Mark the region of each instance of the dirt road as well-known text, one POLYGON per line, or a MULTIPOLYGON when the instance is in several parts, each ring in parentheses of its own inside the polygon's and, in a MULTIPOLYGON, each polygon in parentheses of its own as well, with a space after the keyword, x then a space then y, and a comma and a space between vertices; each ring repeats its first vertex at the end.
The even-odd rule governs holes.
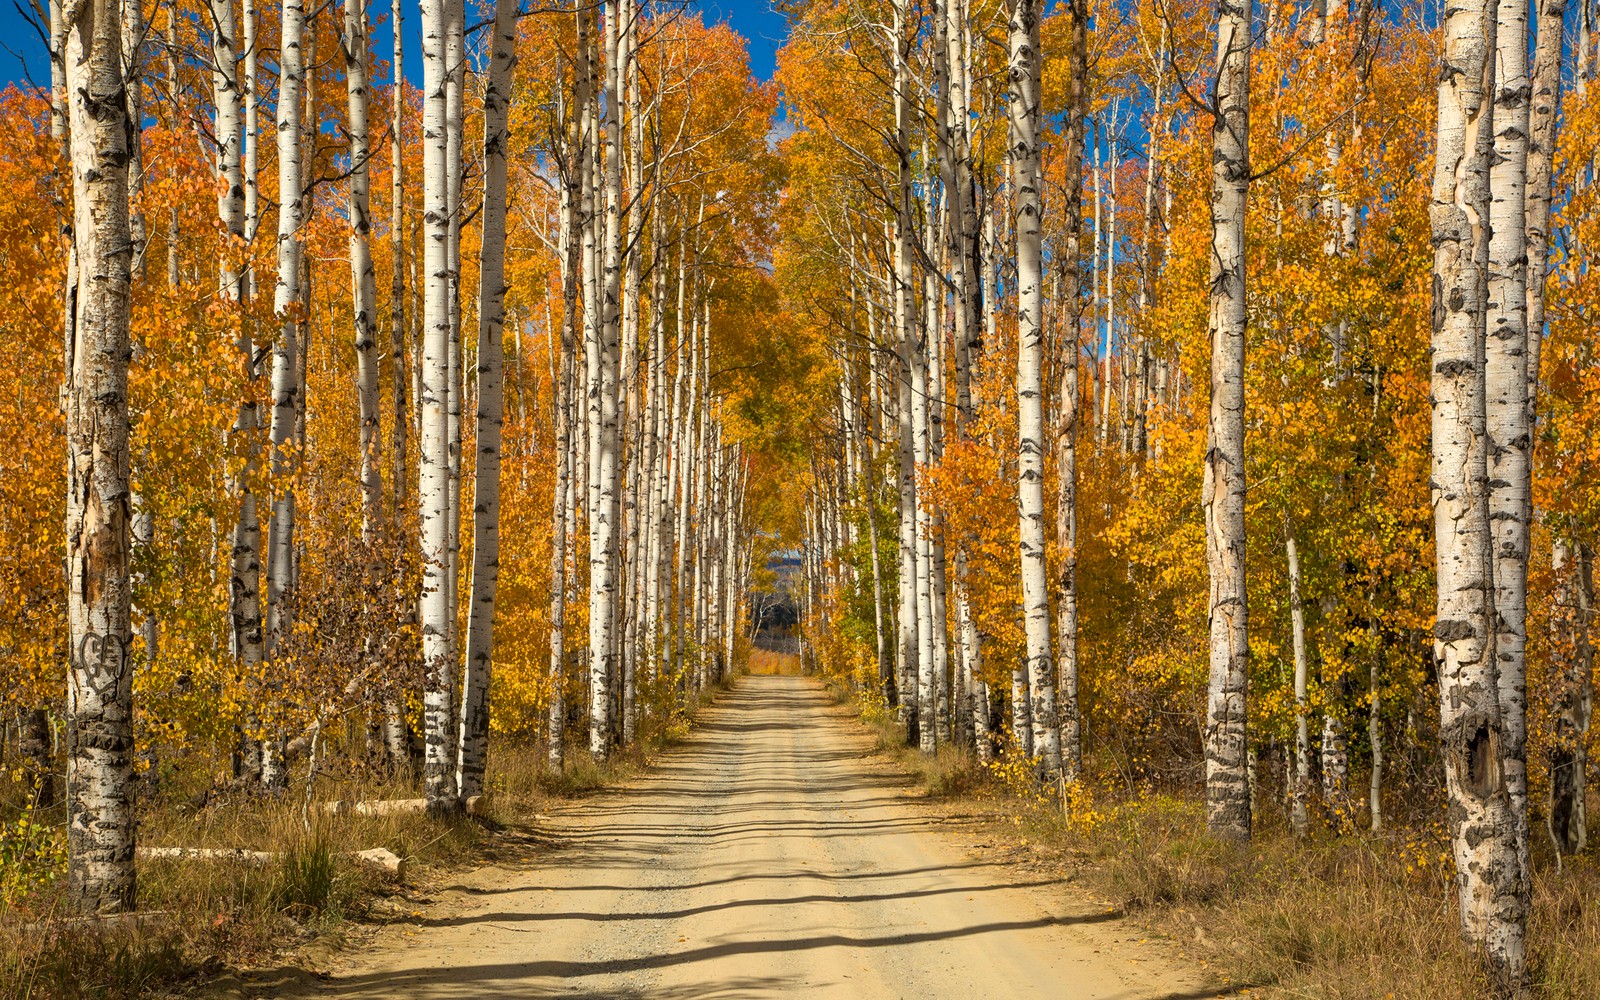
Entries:
POLYGON ((346 959, 319 992, 324 997, 507 998, 745 998, 779 996, 980 1000, 1010 997, 1075 998, 1079 1000, 1174 1000, 1217 996, 1199 972, 1180 968, 1142 934, 1052 879, 1028 873, 973 844, 973 833, 945 830, 928 808, 909 800, 905 782, 870 753, 870 740, 810 679, 750 676, 701 716, 691 741, 667 754, 634 785, 585 799, 540 823, 565 846, 538 855, 526 869, 485 868, 460 881, 434 916, 386 929, 370 947, 346 959))

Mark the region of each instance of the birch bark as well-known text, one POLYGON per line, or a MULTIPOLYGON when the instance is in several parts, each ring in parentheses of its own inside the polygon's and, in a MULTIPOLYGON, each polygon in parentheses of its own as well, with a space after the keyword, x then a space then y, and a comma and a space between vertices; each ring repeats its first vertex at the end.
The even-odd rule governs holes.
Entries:
MULTIPOLYGON (((264 642, 264 654, 270 660, 288 623, 286 610, 293 579, 295 503, 293 483, 296 462, 294 445, 300 398, 299 357, 299 330, 302 319, 303 226, 305 207, 304 179, 302 175, 302 89, 304 81, 303 43, 305 23, 304 0, 285 0, 283 5, 277 123, 278 174, 280 203, 277 237, 277 275, 273 308, 281 326, 274 342, 271 375, 272 414, 270 422, 272 502, 267 551, 267 609, 264 642)), ((279 787, 288 779, 272 738, 263 747, 261 782, 268 787, 279 787)))
POLYGON ((1309 674, 1304 631, 1305 625, 1300 586, 1300 570, 1296 540, 1286 521, 1285 528, 1285 548, 1288 571, 1294 666, 1294 693, 1296 716, 1296 735, 1291 802, 1291 826, 1296 836, 1304 837, 1309 831, 1308 799, 1310 784, 1310 746, 1308 692, 1309 674))
POLYGON ((1482 955, 1499 992, 1518 993, 1525 978, 1527 885, 1520 864, 1516 820, 1503 766, 1504 735, 1495 655, 1493 557, 1489 518, 1484 360, 1490 164, 1493 154, 1493 55, 1497 28, 1485 0, 1469 0, 1445 12, 1436 127, 1437 149, 1430 208, 1433 241, 1432 492, 1436 538, 1437 595, 1434 652, 1440 680, 1441 737, 1462 934, 1482 955))
POLYGON ((407 362, 404 270, 405 266, 404 165, 404 119, 405 97, 404 56, 404 3, 393 4, 392 111, 390 125, 391 163, 390 241, 391 245, 390 324, 391 387, 393 421, 391 437, 391 491, 393 520, 397 526, 404 506, 407 475, 407 362))
POLYGON ((224 297, 236 301, 243 297, 239 284, 240 262, 235 258, 242 248, 244 232, 243 130, 235 17, 232 0, 209 0, 209 11, 212 23, 211 42, 213 67, 214 137, 217 149, 216 167, 219 180, 217 202, 218 217, 222 225, 225 243, 219 265, 220 290, 224 297))
POLYGON ((1216 75, 1212 133, 1214 146, 1211 223, 1210 326, 1212 386, 1203 490, 1210 585, 1210 674, 1205 739, 1208 828, 1214 836, 1246 841, 1252 831, 1247 765, 1246 701, 1248 684, 1247 607, 1245 580, 1245 545, 1244 384, 1247 317, 1245 223, 1249 180, 1248 141, 1248 95, 1251 0, 1219 0, 1216 18, 1216 75))
POLYGON ((124 912, 135 906, 133 767, 134 738, 131 646, 129 409, 127 398, 132 255, 127 184, 129 129, 122 68, 119 0, 85 0, 64 12, 62 25, 66 121, 73 180, 73 237, 78 293, 68 298, 72 317, 67 366, 67 469, 66 578, 69 655, 67 717, 68 895, 76 909, 87 914, 124 912))
POLYGON ((1009 12, 1009 54, 1008 91, 1011 171, 1016 241, 1018 350, 1017 385, 1019 433, 1018 485, 1023 602, 1034 753, 1039 756, 1043 780, 1053 784, 1061 774, 1062 760, 1053 663, 1044 531, 1042 370, 1044 349, 1043 317, 1040 144, 1040 104, 1041 54, 1039 48, 1039 10, 1036 0, 1012 0, 1009 12))
POLYGON ((1546 814, 1549 835, 1558 852, 1575 855, 1582 852, 1587 842, 1586 801, 1587 738, 1592 714, 1593 692, 1592 672, 1593 650, 1591 632, 1593 613, 1592 553, 1586 546, 1558 540, 1553 548, 1552 571, 1556 579, 1553 645, 1556 659, 1562 668, 1553 703, 1555 720, 1553 737, 1548 754, 1550 785, 1546 814))
POLYGON ((1082 0, 1074 0, 1066 10, 1069 27, 1068 74, 1069 102, 1062 147, 1063 175, 1066 181, 1062 210, 1066 230, 1062 261, 1062 282, 1066 290, 1065 317, 1058 332, 1060 381, 1057 397, 1058 418, 1056 445, 1058 488, 1055 533, 1061 568, 1057 583, 1058 608, 1056 646, 1063 771, 1067 782, 1079 779, 1082 763, 1082 729, 1078 698, 1077 506, 1077 454, 1080 396, 1080 337, 1083 309, 1081 250, 1082 234, 1082 165, 1088 83, 1087 38, 1090 15, 1082 0))
POLYGON ((376 295, 371 246, 369 110, 367 0, 345 0, 343 44, 346 74, 348 127, 350 138, 349 241, 358 410, 359 475, 363 505, 362 536, 370 545, 382 516, 382 476, 380 464, 378 353, 376 339, 376 295))
POLYGON ((451 611, 449 603, 449 430, 448 425, 450 325, 450 257, 449 150, 446 132, 448 77, 446 38, 449 0, 423 0, 421 11, 423 62, 424 299, 420 373, 423 380, 418 398, 421 420, 418 504, 422 577, 421 607, 424 678, 424 795, 431 812, 452 812, 460 805, 455 782, 453 716, 455 669, 450 653, 451 611))
POLYGON ((460 723, 458 792, 463 802, 483 791, 489 736, 489 702, 499 561, 499 531, 502 427, 503 423, 503 335, 506 285, 504 274, 507 204, 507 159, 510 136, 508 122, 515 64, 517 0, 496 0, 489 78, 483 100, 484 130, 482 224, 479 267, 477 363, 478 384, 475 445, 472 576, 471 580, 467 657, 460 723))
POLYGON ((1494 561, 1495 652, 1501 716, 1504 775, 1516 828, 1521 868, 1528 871, 1526 675, 1525 664, 1527 604, 1528 518, 1531 513, 1531 434, 1529 400, 1526 196, 1531 84, 1528 73, 1528 0, 1499 0, 1496 9, 1493 100, 1494 153, 1490 165, 1489 259, 1485 321, 1485 381, 1490 540, 1494 561))

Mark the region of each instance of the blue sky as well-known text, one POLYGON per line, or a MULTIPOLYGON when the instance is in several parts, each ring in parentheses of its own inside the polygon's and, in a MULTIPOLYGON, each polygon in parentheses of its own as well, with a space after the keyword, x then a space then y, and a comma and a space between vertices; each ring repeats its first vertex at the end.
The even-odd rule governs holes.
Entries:
MULTIPOLYGON (((771 0, 694 0, 707 22, 725 21, 748 40, 753 73, 762 78, 771 78, 775 54, 787 30, 787 18, 773 10, 771 0)), ((43 42, 17 8, 30 6, 29 0, 0 0, 0 85, 32 79, 40 84, 48 78, 48 71, 43 42)), ((408 76, 420 72, 421 61, 416 32, 419 19, 417 0, 405 0, 408 76)), ((382 20, 373 30, 373 45, 377 53, 387 53, 391 47, 387 0, 373 0, 372 13, 375 21, 382 20)), ((477 6, 476 0, 468 0, 469 9, 477 6)))

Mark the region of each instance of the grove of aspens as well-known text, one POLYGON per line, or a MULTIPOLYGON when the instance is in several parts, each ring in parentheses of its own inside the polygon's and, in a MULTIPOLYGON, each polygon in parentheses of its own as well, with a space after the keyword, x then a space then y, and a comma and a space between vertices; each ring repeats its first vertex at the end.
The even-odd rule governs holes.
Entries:
POLYGON ((0 997, 277 996, 960 997, 1600 998, 1600 878, 1588 784, 1600 474, 1600 32, 1593 0, 760 0, 723 6, 672 0, 20 0, 4 41, 19 67, 0 81, 0 997), (691 931, 699 897, 633 913, 631 900, 715 885, 723 856, 755 894, 733 945, 691 931), (494 918, 580 922, 470 946, 446 934, 474 893, 511 892, 494 918), (994 891, 1008 901, 989 922, 916 936, 921 896, 994 891), (909 921, 878 939, 821 922, 780 936, 761 914, 822 905, 909 921), (768 65, 752 65, 751 18, 775 31, 768 65), (825 861, 882 833, 899 853, 825 861), (1082 913, 1023 919, 1046 897, 1082 913))

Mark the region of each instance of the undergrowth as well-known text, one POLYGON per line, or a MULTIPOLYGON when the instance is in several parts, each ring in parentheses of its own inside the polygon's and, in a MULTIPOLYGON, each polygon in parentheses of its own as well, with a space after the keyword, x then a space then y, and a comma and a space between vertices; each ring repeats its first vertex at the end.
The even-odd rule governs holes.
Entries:
MULTIPOLYGON (((559 775, 548 768, 542 746, 495 746, 489 757, 487 808, 481 816, 431 817, 418 812, 373 816, 324 814, 319 807, 324 800, 409 799, 418 794, 408 781, 320 778, 310 798, 301 784, 278 796, 230 790, 208 795, 197 808, 187 790, 174 787, 140 805, 139 846, 239 848, 275 854, 270 864, 231 860, 141 859, 138 866, 138 910, 148 917, 134 926, 85 924, 69 918, 63 808, 35 812, 0 800, 0 1000, 118 1000, 160 993, 195 978, 210 978, 224 969, 260 965, 320 936, 338 934, 342 920, 382 917, 388 899, 430 882, 435 873, 490 859, 496 831, 548 807, 552 800, 582 796, 634 774, 646 755, 641 749, 618 754, 603 764, 574 748, 559 775), (404 883, 353 860, 353 851, 385 847, 410 866, 404 883)), ((651 737, 652 749, 676 737, 672 726, 651 737)))
MULTIPOLYGON (((969 803, 1020 838, 1052 848, 1070 864, 1074 879, 1090 894, 1176 941, 1189 954, 1256 995, 1298 1000, 1434 1000, 1491 995, 1476 960, 1457 938, 1452 868, 1442 825, 1398 825, 1381 833, 1336 833, 1330 829, 1299 842, 1268 806, 1251 844, 1235 844, 1207 836, 1200 794, 1152 793, 1115 797, 1085 786, 1066 789, 1067 810, 1059 793, 1040 794, 1029 767, 1014 754, 982 767, 965 751, 943 746, 931 758, 906 745, 904 730, 883 707, 867 705, 860 716, 882 750, 907 770, 931 798, 969 803)), ((1551 1000, 1595 1000, 1600 972, 1600 864, 1588 855, 1558 867, 1546 844, 1536 843, 1533 904, 1529 932, 1537 996, 1551 1000)))

